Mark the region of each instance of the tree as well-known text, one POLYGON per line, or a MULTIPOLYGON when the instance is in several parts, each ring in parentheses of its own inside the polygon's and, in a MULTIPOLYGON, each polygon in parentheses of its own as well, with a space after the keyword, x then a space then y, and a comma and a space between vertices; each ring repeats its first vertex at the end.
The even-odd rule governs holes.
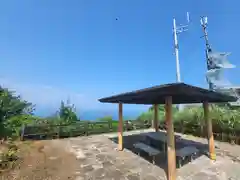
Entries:
POLYGON ((34 106, 30 103, 26 101, 21 99, 20 96, 16 96, 13 92, 8 90, 8 89, 0 87, 0 116, 1 136, 11 135, 13 132, 15 135, 22 125, 23 124, 28 123, 33 120, 33 116, 32 115, 34 108, 34 106))
POLYGON ((69 101, 67 104, 67 106, 62 100, 59 111, 59 115, 60 119, 64 122, 62 123, 68 123, 66 124, 76 122, 78 119, 74 105, 70 105, 69 101))
MULTIPOLYGON (((165 105, 159 104, 158 106, 158 110, 160 113, 161 114, 165 112, 165 105)), ((176 106, 172 106, 172 110, 174 114, 177 110, 176 106)), ((152 106, 147 110, 150 111, 154 111, 154 106, 152 106)))
POLYGON ((15 96, 13 92, 12 92, 7 89, 0 87, 0 120, 3 121, 11 117, 16 115, 27 114, 32 114, 33 110, 34 110, 34 106, 30 103, 21 99, 20 96, 15 96))
MULTIPOLYGON (((161 111, 165 111, 165 109, 164 105, 158 105, 158 110, 161 111)), ((154 111, 154 106, 151 106, 149 109, 149 111, 154 111)))

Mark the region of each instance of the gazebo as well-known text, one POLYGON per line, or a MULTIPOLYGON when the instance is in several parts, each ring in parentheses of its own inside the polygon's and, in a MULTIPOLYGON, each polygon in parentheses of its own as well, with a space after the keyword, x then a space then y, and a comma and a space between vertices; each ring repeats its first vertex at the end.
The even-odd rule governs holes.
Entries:
POLYGON ((154 125, 155 131, 158 131, 158 104, 165 104, 165 115, 167 127, 167 152, 168 172, 168 176, 167 176, 169 180, 176 180, 176 157, 174 135, 174 128, 172 118, 172 104, 182 104, 199 103, 203 103, 204 112, 204 116, 207 123, 207 127, 209 147, 209 156, 211 160, 215 160, 216 158, 214 142, 214 139, 212 131, 212 122, 210 117, 209 119, 209 103, 235 102, 237 100, 235 97, 212 91, 194 86, 183 83, 171 83, 152 87, 130 92, 120 94, 100 99, 98 101, 105 103, 119 103, 119 117, 118 140, 118 147, 119 151, 123 151, 123 104, 137 104, 154 105, 154 125))

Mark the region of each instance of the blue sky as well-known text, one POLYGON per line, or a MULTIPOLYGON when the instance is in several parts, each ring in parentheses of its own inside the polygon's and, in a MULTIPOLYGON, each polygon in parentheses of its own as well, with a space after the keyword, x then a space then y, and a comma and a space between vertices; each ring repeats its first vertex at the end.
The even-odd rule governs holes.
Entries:
MULTIPOLYGON (((172 18, 176 17, 178 23, 185 23, 186 12, 190 11, 191 21, 189 31, 179 35, 180 57, 180 65, 183 82, 206 87, 205 76, 206 66, 204 50, 204 40, 200 38, 202 33, 199 21, 201 15, 207 15, 209 19, 209 38, 214 50, 232 52, 229 60, 239 68, 226 72, 227 76, 232 83, 240 85, 240 77, 239 72, 240 62, 238 57, 240 37, 239 4, 238 0, 214 0, 210 1, 204 0, 200 1, 186 0, 178 1, 170 0, 166 1, 152 0, 79 0, 68 1, 64 0, 43 0, 39 1, 25 0, 0 1, 0 57, 1 61, 0 72, 0 79, 2 84, 16 91, 26 99, 31 101, 41 108, 57 108, 60 100, 69 98, 80 110, 102 110, 115 109, 116 105, 101 104, 97 102, 98 98, 122 92, 175 81, 175 58, 173 51, 172 18)), ((142 109, 142 106, 127 106, 126 109, 142 109)))

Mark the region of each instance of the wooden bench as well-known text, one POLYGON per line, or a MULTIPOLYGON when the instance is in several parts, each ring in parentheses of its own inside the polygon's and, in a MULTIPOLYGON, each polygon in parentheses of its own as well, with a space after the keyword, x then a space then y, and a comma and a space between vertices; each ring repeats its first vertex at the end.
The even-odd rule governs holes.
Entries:
POLYGON ((159 132, 149 132, 151 133, 147 133, 146 136, 149 143, 149 144, 153 144, 151 143, 155 141, 156 143, 157 141, 158 147, 160 144, 161 151, 162 149, 165 154, 167 147, 167 135, 166 137, 165 133, 159 132))
MULTIPOLYGON (((155 156, 161 153, 160 151, 150 146, 140 142, 133 144, 134 148, 145 152, 150 156, 152 157, 152 161, 154 165, 155 163, 155 156)), ((140 151, 138 151, 138 155, 140 155, 140 151)))
POLYGON ((179 167, 183 166, 182 165, 182 161, 183 161, 188 157, 190 157, 192 162, 193 158, 193 157, 197 155, 199 151, 196 147, 190 146, 187 147, 185 147, 180 149, 176 151, 176 158, 178 166, 179 167))

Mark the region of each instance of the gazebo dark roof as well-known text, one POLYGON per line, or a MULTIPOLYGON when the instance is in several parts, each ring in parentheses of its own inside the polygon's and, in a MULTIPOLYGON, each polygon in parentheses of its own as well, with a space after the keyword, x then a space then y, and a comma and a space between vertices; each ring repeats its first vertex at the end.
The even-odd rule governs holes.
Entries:
POLYGON ((100 99, 98 100, 101 102, 110 103, 114 103, 137 104, 165 104, 165 99, 168 95, 172 97, 172 103, 175 104, 201 103, 205 101, 212 103, 229 102, 234 102, 238 99, 235 97, 231 96, 201 88, 183 83, 173 83, 169 84, 166 84, 152 87, 134 91, 120 94, 100 99))

